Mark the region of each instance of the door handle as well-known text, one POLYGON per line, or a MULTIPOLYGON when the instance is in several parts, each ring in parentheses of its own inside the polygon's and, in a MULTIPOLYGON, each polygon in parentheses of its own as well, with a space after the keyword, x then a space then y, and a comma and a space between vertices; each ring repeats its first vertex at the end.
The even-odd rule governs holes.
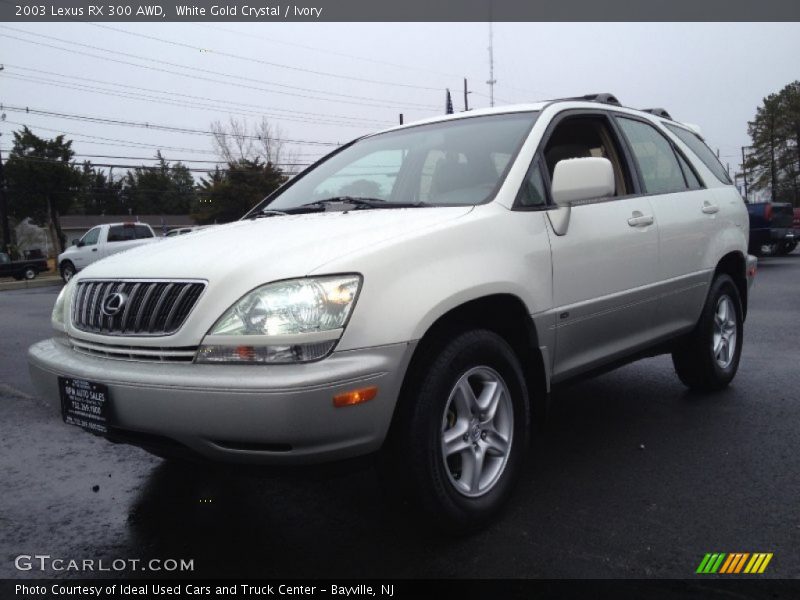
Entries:
POLYGON ((719 210, 719 206, 705 201, 702 208, 702 212, 706 214, 716 214, 719 210))
POLYGON ((93 252, 97 252, 97 248, 93 248, 92 251, 93 252))
POLYGON ((651 225, 654 223, 654 217, 651 215, 644 215, 639 211, 635 211, 632 213, 632 217, 627 220, 628 225, 632 227, 643 227, 651 225))

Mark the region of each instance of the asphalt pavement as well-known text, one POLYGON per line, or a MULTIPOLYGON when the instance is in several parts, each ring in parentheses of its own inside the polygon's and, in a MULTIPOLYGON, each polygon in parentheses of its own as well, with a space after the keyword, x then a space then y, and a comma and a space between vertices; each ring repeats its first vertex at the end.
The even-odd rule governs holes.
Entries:
POLYGON ((70 572, 18 571, 13 560, 21 554, 43 554, 70 559, 194 559, 194 577, 415 577, 689 578, 708 552, 769 552, 775 554, 763 577, 800 578, 800 272, 800 253, 786 257, 762 259, 752 295, 740 371, 730 389, 707 397, 688 393, 675 376, 669 357, 650 358, 558 391, 546 426, 537 438, 528 469, 506 512, 486 530, 468 537, 448 538, 427 530, 398 504, 386 501, 375 468, 282 476, 210 466, 183 466, 160 460, 139 449, 112 444, 61 422, 56 410, 37 397, 28 375, 25 354, 28 345, 49 335, 49 316, 58 287, 0 291, 0 577, 79 576, 70 572))

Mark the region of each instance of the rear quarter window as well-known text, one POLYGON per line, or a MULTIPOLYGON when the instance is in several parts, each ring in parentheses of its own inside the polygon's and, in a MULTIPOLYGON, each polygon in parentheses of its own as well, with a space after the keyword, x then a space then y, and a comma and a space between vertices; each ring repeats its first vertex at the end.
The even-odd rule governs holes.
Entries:
POLYGON ((706 144, 699 135, 684 128, 667 123, 662 123, 666 128, 680 139, 703 163, 714 175, 721 182, 727 184, 733 184, 725 168, 711 149, 706 144))

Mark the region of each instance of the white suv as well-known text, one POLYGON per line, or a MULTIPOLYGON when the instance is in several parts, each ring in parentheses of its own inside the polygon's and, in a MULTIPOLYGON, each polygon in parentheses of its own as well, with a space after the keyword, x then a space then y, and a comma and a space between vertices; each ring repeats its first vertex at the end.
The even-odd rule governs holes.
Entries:
POLYGON ((500 507, 520 473, 532 431, 553 386, 574 377, 655 353, 671 352, 678 377, 693 390, 716 390, 730 383, 738 368, 754 258, 747 256, 748 218, 743 200, 696 130, 674 121, 663 112, 626 109, 608 95, 462 113, 408 125, 362 138, 342 147, 279 189, 240 221, 110 257, 78 273, 60 295, 52 315, 55 337, 30 347, 31 375, 46 397, 59 401, 64 421, 165 456, 186 454, 220 461, 297 465, 375 453, 395 466, 392 477, 441 525, 466 528, 481 522, 500 507))

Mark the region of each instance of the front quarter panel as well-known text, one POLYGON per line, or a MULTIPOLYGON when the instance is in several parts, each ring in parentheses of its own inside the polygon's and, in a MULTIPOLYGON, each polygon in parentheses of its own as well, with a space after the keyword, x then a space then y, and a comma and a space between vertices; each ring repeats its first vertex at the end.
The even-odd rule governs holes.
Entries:
POLYGON ((477 207, 465 217, 418 235, 413 234, 374 247, 364 253, 330 262, 317 269, 314 273, 359 272, 364 276, 363 288, 352 316, 337 349, 348 350, 420 339, 432 324, 448 311, 468 301, 494 294, 511 294, 522 300, 531 315, 549 309, 552 299, 550 252, 543 212, 513 212, 495 203, 477 207))

